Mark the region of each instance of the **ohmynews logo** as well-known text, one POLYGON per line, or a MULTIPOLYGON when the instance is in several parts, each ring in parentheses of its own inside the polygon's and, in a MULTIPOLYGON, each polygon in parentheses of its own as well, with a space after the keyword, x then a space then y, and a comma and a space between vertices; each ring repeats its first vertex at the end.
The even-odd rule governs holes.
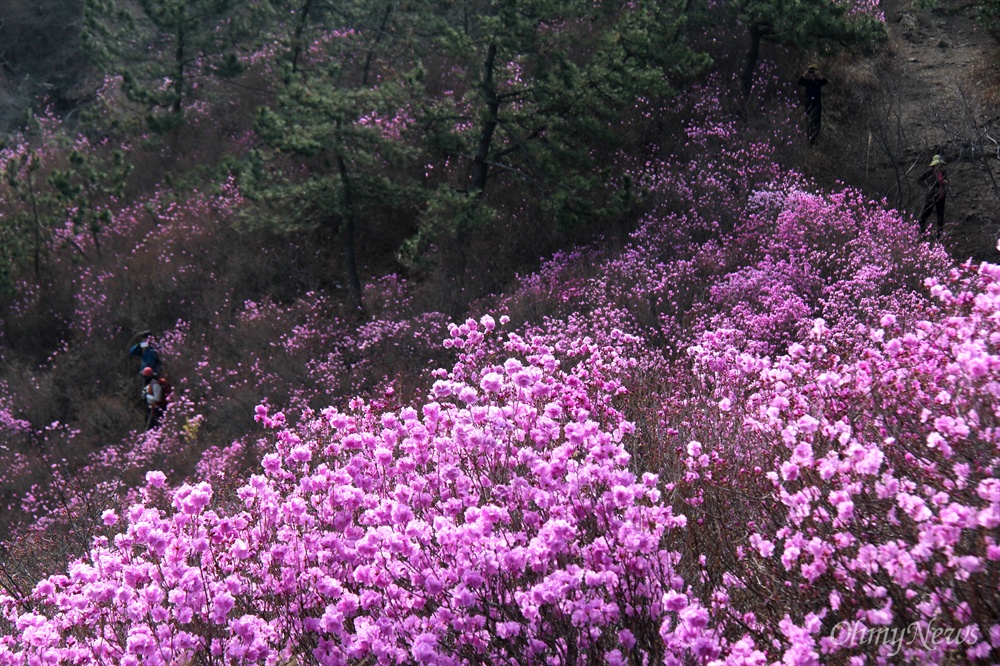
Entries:
POLYGON ((830 637, 837 646, 844 647, 889 645, 892 649, 887 656, 895 656, 906 646, 930 651, 941 648, 956 649, 964 645, 974 645, 980 641, 979 627, 973 625, 957 628, 940 626, 933 617, 929 622, 915 622, 905 627, 869 627, 857 621, 842 621, 833 627, 830 637))

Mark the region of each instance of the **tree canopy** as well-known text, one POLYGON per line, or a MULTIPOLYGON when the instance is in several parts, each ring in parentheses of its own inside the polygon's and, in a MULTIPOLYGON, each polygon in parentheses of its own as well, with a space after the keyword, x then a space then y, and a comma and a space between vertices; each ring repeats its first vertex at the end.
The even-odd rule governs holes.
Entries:
POLYGON ((806 50, 820 51, 836 47, 869 48, 884 42, 887 37, 884 23, 873 12, 849 3, 826 0, 737 0, 732 6, 741 22, 748 30, 749 42, 742 78, 744 94, 749 95, 759 56, 760 43, 765 41, 806 50))
POLYGON ((472 227, 493 218, 504 194, 514 190, 523 194, 537 212, 558 223, 614 210, 623 199, 618 183, 598 157, 626 148, 616 126, 634 112, 637 99, 665 97, 707 61, 685 45, 683 7, 678 3, 644 1, 625 6, 570 0, 520 0, 410 3, 346 3, 333 10, 322 3, 306 0, 280 5, 285 85, 277 104, 261 111, 257 128, 270 147, 270 184, 254 179, 261 200, 298 202, 283 208, 282 225, 326 226, 344 233, 348 284, 360 303, 352 237, 358 220, 375 208, 402 205, 421 218, 404 251, 404 261, 424 256, 443 243, 459 247, 472 227), (292 177, 278 166, 289 153, 306 158, 309 169, 292 177))
POLYGON ((243 3, 236 0, 139 0, 135 2, 120 0, 87 0, 83 43, 91 58, 107 72, 122 76, 124 90, 129 99, 142 105, 148 110, 147 120, 154 131, 168 131, 183 123, 185 109, 198 97, 199 79, 207 75, 232 76, 241 68, 235 49, 255 31, 253 17, 260 6, 253 2, 243 3))

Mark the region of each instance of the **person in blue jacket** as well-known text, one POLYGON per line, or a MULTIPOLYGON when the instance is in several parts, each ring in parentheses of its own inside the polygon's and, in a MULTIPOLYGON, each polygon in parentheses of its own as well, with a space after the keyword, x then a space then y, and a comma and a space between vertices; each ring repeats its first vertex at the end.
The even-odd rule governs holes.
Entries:
POLYGON ((141 375, 146 368, 151 368, 153 372, 157 375, 161 374, 162 365, 157 351, 151 343, 149 339, 149 332, 141 334, 140 342, 130 348, 129 355, 140 357, 140 363, 139 374, 141 375))

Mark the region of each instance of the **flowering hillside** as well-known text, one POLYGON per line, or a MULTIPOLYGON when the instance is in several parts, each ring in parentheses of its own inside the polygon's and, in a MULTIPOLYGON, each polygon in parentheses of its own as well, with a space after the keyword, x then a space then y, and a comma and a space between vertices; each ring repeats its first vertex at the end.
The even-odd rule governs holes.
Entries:
POLYGON ((0 666, 48 664, 293 664, 754 665, 999 663, 1000 650, 1000 265, 955 261, 941 243, 919 237, 913 217, 853 187, 810 179, 794 85, 758 49, 796 49, 818 36, 875 47, 885 34, 879 3, 625 3, 490 3, 485 13, 454 4, 343 3, 336 12, 292 2, 248 3, 233 12, 210 0, 163 1, 172 8, 133 22, 152 4, 87 3, 87 33, 106 77, 81 130, 43 113, 0 150, 0 666), (131 347, 147 328, 174 389, 158 423, 146 416, 131 347), (725 44, 748 33, 754 47, 739 66, 725 44))
MULTIPOLYGON (((8 569, 0 663, 313 663, 785 664, 992 661, 1000 648, 1000 574, 997 388, 1000 384, 1000 266, 954 265, 940 247, 915 238, 913 222, 849 189, 824 191, 775 161, 781 142, 739 141, 731 120, 697 94, 685 149, 669 160, 632 167, 647 192, 648 211, 621 251, 589 247, 556 255, 485 312, 460 324, 413 309, 408 283, 391 278, 369 288, 379 314, 357 329, 314 293, 283 307, 247 300, 228 326, 270 342, 232 369, 218 364, 198 328, 183 320, 160 336, 165 355, 185 359, 181 398, 169 408, 163 428, 103 448, 74 470, 75 478, 105 479, 115 466, 134 470, 135 490, 85 484, 61 506, 52 499, 28 538, 64 520, 66 534, 87 534, 85 549, 63 572, 32 581, 8 569), (206 410, 222 387, 254 387, 271 398, 250 409, 258 430, 185 466, 206 410), (336 407, 318 405, 302 387, 377 375, 388 372, 376 390, 336 407), (393 377, 399 346, 440 366, 393 377)), ((182 281, 198 260, 199 215, 227 216, 240 196, 232 187, 216 197, 195 198, 161 212, 159 251, 182 281)), ((115 276, 79 270, 75 327, 97 334, 112 327, 115 276)), ((4 409, 3 429, 9 439, 31 427, 4 409)), ((129 223, 127 210, 107 232, 106 247, 129 223)), ((11 475, 25 454, 5 451, 11 475)), ((144 243, 128 251, 141 262, 144 243)))

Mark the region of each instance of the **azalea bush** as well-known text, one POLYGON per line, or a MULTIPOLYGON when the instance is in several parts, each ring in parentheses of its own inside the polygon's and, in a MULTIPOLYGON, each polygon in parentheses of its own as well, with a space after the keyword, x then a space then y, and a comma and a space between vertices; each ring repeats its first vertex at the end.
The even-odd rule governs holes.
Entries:
MULTIPOLYGON (((126 510, 124 531, 98 541, 85 559, 35 587, 30 611, 18 615, 10 598, 6 609, 23 642, 5 642, 3 660, 14 664, 35 654, 62 660, 167 663, 194 658, 254 664, 307 653, 326 664, 373 656, 382 662, 541 661, 554 655, 571 664, 585 658, 623 663, 634 649, 661 657, 665 649, 658 632, 666 613, 703 628, 704 611, 690 604, 674 569, 681 556, 664 545, 686 521, 662 502, 655 475, 630 473, 624 443, 633 429, 606 403, 621 387, 613 367, 594 373, 601 348, 581 348, 572 370, 564 371, 547 345, 512 336, 504 348, 513 355, 498 364, 481 339, 495 333, 492 317, 454 327, 449 342, 463 350, 463 361, 437 378, 425 405, 380 413, 357 401, 347 413, 331 409, 294 427, 262 405, 257 418, 274 432, 275 448, 263 458, 263 470, 221 503, 207 481, 166 492, 163 473, 150 472, 143 500, 126 510)), ((120 516, 107 510, 103 523, 114 527, 120 516)))
POLYGON ((997 267, 954 271, 947 283, 927 281, 938 302, 919 313, 884 314, 876 326, 846 338, 817 318, 805 338, 774 359, 745 351, 741 331, 715 330, 690 349, 700 389, 685 406, 703 410, 705 423, 685 423, 667 411, 664 421, 677 444, 673 463, 684 470, 672 487, 691 504, 707 532, 728 535, 723 542, 698 541, 713 560, 710 571, 727 571, 728 582, 712 592, 725 598, 719 609, 754 636, 782 635, 805 661, 842 653, 880 658, 901 654, 913 662, 940 663, 956 652, 971 661, 990 659, 1000 642, 992 592, 1000 585, 996 528, 998 519, 995 383, 997 330, 987 321, 997 313, 997 267), (892 630, 899 639, 864 640, 879 630, 892 630), (949 628, 948 639, 926 639, 935 626, 949 628))
POLYGON ((638 341, 624 331, 588 341, 561 333, 500 336, 491 316, 453 327, 444 345, 461 353, 452 370, 435 372, 428 397, 414 408, 382 409, 359 400, 293 424, 264 406, 255 410, 272 443, 259 472, 232 492, 218 493, 206 480, 170 489, 162 472, 151 472, 135 505, 102 515, 108 533, 65 573, 39 582, 30 598, 5 600, 6 618, 19 632, 3 642, 6 663, 35 659, 155 663, 191 660, 254 663, 306 657, 325 664, 370 658, 379 663, 521 663, 653 660, 657 662, 810 663, 862 655, 939 663, 956 651, 968 660, 989 659, 1000 638, 992 596, 998 585, 1000 504, 992 388, 996 386, 1000 268, 985 264, 928 284, 936 301, 906 319, 886 312, 876 327, 846 338, 816 319, 805 337, 775 359, 744 351, 740 331, 709 331, 689 351, 696 391, 661 411, 662 444, 676 451, 659 476, 633 470, 630 452, 641 438, 616 407, 641 362, 624 354, 638 341), (863 639, 879 627, 913 628, 905 641, 863 639), (914 640, 936 624, 953 630, 948 639, 914 640))
MULTIPOLYGON (((255 413, 268 436, 208 450, 194 473, 153 471, 119 510, 109 497, 100 519, 105 532, 70 569, 6 600, 6 658, 128 662, 197 660, 248 663, 295 657, 333 664, 370 658, 382 663, 495 661, 576 663, 589 660, 713 661, 814 663, 835 656, 895 656, 936 662, 959 649, 970 659, 987 657, 996 639, 991 607, 976 591, 996 587, 994 413, 996 267, 953 269, 939 251, 916 243, 903 221, 852 193, 777 192, 762 179, 728 235, 676 251, 682 219, 656 225, 652 217, 634 233, 635 245, 597 271, 586 270, 601 254, 580 252, 557 256, 508 301, 520 307, 534 297, 561 304, 569 313, 501 335, 491 317, 452 326, 438 349, 455 359, 450 369, 434 371, 426 399, 400 405, 389 385, 382 399, 314 411, 302 402, 296 422, 262 404, 255 413), (670 330, 684 354, 661 356, 649 343, 670 330), (641 271, 650 278, 629 292, 616 291, 616 275, 641 271), (911 640, 936 625, 958 631, 949 642, 911 640), (865 640, 879 627, 910 631, 907 641, 865 640), (236 474, 250 456, 263 466, 246 481, 236 474), (684 288, 686 305, 663 307, 684 288), (822 233, 838 233, 839 245, 823 245, 822 233), (650 303, 663 314, 643 321, 650 303), (860 296, 851 309, 842 293, 860 296)), ((198 434, 198 408, 189 399, 170 410, 161 433, 143 435, 139 469, 198 434)), ((380 330, 408 332, 405 286, 392 279, 383 286, 380 316, 358 340, 378 340, 380 330)), ((286 354, 333 343, 332 328, 318 325, 323 308, 312 308, 281 344, 286 354)), ((243 320, 274 326, 277 310, 247 303, 243 320)), ((188 334, 182 326, 162 341, 166 350, 182 349, 188 334)), ((211 371, 200 382, 211 391, 211 371)))

